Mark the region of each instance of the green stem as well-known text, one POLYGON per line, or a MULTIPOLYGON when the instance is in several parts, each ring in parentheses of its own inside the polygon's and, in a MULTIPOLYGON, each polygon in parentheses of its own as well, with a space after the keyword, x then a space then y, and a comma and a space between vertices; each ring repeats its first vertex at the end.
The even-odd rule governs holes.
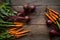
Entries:
POLYGON ((56 21, 57 25, 60 31, 60 25, 58 21, 56 21))

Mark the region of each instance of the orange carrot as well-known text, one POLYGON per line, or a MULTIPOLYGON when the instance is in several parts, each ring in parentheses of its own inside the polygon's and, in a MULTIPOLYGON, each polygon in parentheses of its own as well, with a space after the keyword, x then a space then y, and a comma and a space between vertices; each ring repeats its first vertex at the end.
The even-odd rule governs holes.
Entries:
POLYGON ((51 9, 49 9, 49 10, 58 15, 59 15, 59 13, 51 9))
POLYGON ((17 26, 14 26, 18 28, 23 26, 23 23, 21 22, 15 22, 13 23, 17 26))
POLYGON ((21 32, 16 33, 16 35, 19 35, 24 34, 28 32, 30 32, 30 30, 26 30, 21 32))
POLYGON ((17 29, 18 28, 11 28, 10 31, 13 31, 17 29))
POLYGON ((54 20, 58 20, 51 14, 53 14, 49 9, 50 15, 54 20))
POLYGON ((19 35, 15 35, 15 38, 19 38, 26 35, 27 34, 23 34, 19 35))
POLYGON ((45 15, 54 23, 56 24, 56 22, 46 13, 45 15))
POLYGON ((16 32, 19 32, 25 29, 23 28, 18 29, 16 32))
POLYGON ((55 18, 59 18, 57 15, 52 13, 52 14, 55 18))
POLYGON ((10 31, 9 34, 14 35, 15 35, 16 32, 14 31, 10 31))
POLYGON ((56 18, 58 18, 58 15, 54 14, 51 10, 48 11, 56 18))
POLYGON ((16 25, 14 26, 18 28, 23 27, 23 25, 16 25))
POLYGON ((52 12, 51 13, 55 18, 59 18, 57 15, 52 12))
POLYGON ((14 22, 14 24, 15 24, 19 25, 24 23, 20 22, 14 22))
POLYGON ((17 28, 12 28, 9 30, 9 34, 15 34, 15 32, 17 28))

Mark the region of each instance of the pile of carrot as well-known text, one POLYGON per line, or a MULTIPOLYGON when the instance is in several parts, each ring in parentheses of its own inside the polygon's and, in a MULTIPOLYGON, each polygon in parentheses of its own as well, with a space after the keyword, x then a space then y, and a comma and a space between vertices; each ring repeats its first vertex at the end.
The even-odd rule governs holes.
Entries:
POLYGON ((46 13, 45 15, 55 24, 56 24, 56 23, 53 18, 46 13))
POLYGON ((26 35, 26 33, 30 32, 30 30, 24 30, 24 28, 13 28, 9 29, 9 34, 13 35, 15 38, 19 38, 26 35))
POLYGON ((60 31, 60 25, 59 21, 60 23, 59 17, 60 19, 59 14, 59 13, 51 9, 47 10, 49 11, 49 15, 48 13, 45 14, 47 18, 51 20, 52 22, 52 23, 56 24, 60 31))
POLYGON ((55 24, 56 24, 56 22, 59 17, 57 12, 51 9, 49 9, 49 15, 48 13, 44 14, 55 24))
POLYGON ((9 34, 13 35, 15 38, 19 38, 28 34, 25 34, 31 31, 29 30, 24 30, 23 25, 23 23, 21 22, 14 22, 15 26, 16 25, 14 28, 10 28, 9 30, 9 34))
POLYGON ((59 13, 53 10, 48 8, 51 12, 57 15, 59 15, 59 13))

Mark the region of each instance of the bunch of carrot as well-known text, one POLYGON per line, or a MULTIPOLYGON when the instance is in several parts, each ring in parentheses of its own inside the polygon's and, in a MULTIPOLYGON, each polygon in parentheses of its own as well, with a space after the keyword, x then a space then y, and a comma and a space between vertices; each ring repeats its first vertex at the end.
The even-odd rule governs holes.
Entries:
POLYGON ((23 25, 23 23, 21 22, 14 22, 15 25, 17 25, 13 28, 9 29, 9 34, 13 35, 15 38, 19 38, 26 35, 26 33, 30 32, 30 30, 24 30, 23 25))
POLYGON ((24 28, 13 28, 9 29, 9 34, 13 35, 15 38, 19 38, 26 35, 26 33, 30 32, 30 30, 24 30, 24 28))
POLYGON ((50 40, 53 40, 53 37, 58 36, 60 36, 60 18, 59 13, 51 9, 47 8, 48 9, 45 15, 48 19, 46 22, 46 23, 50 30, 49 29, 50 40))
POLYGON ((49 13, 50 14, 47 13, 45 14, 48 19, 52 21, 52 23, 56 24, 59 29, 60 29, 60 25, 58 21, 59 17, 59 13, 51 9, 48 9, 49 13))

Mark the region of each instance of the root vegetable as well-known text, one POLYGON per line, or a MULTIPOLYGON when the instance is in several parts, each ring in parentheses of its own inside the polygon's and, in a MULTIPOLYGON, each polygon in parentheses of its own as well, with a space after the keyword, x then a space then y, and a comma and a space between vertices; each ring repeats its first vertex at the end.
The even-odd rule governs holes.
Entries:
POLYGON ((10 31, 13 31, 17 29, 18 28, 14 28, 10 29, 10 31))
POLYGON ((23 7, 25 11, 27 11, 31 8, 29 8, 29 4, 24 4, 23 7))
POLYGON ((14 26, 18 28, 23 27, 23 23, 21 22, 15 22, 13 23, 17 26, 14 26))
POLYGON ((47 22, 46 20, 47 26, 51 26, 52 22, 51 20, 47 20, 47 22))
POLYGON ((20 10, 16 15, 22 17, 24 17, 26 14, 24 10, 20 10))
POLYGON ((30 17, 29 16, 25 16, 25 21, 26 23, 30 22, 30 17))
POLYGON ((24 8, 25 15, 29 15, 30 14, 29 9, 30 11, 30 7, 29 4, 25 4, 24 6, 23 4, 23 10, 24 8))
POLYGON ((53 14, 49 9, 50 15, 54 20, 57 20, 56 17, 55 17, 51 14, 53 14))
POLYGON ((8 20, 9 21, 14 21, 12 22, 16 21, 20 21, 24 20, 24 17, 14 16, 10 16, 8 20))
POLYGON ((17 16, 10 16, 8 20, 8 21, 19 22, 29 22, 30 21, 30 17, 28 16, 23 17, 17 16))
POLYGON ((59 15, 59 13, 51 9, 49 9, 50 11, 57 15, 59 15))
POLYGON ((45 15, 54 23, 56 24, 56 22, 46 13, 45 15))
POLYGON ((52 35, 56 36, 60 35, 60 32, 58 32, 54 30, 50 30, 50 32, 48 32, 52 35))
POLYGON ((34 12, 36 8, 35 6, 30 6, 30 12, 34 12))
POLYGON ((58 15, 57 15, 50 11, 50 12, 55 18, 59 18, 58 15))
POLYGON ((27 34, 23 34, 19 35, 15 35, 15 38, 19 38, 26 35, 27 34))
POLYGON ((21 32, 16 33, 16 35, 19 35, 24 34, 30 32, 30 30, 26 30, 21 32))
POLYGON ((56 24, 52 24, 50 27, 57 31, 59 31, 59 29, 56 24))
POLYGON ((9 31, 9 34, 14 35, 17 33, 14 31, 9 31))
POLYGON ((25 29, 23 28, 18 29, 16 32, 20 32, 25 29))

